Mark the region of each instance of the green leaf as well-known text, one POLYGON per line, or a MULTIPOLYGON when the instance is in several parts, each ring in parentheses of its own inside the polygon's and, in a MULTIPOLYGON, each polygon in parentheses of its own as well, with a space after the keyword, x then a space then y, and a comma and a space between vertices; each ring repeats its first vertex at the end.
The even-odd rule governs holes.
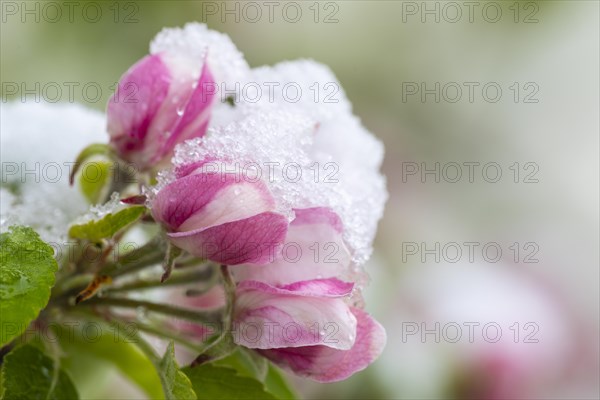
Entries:
POLYGON ((4 392, 3 377, 3 370, 1 366, 0 367, 0 399, 4 399, 4 392))
POLYGON ((298 396, 288 383, 282 372, 265 358, 251 350, 239 347, 235 352, 228 356, 212 363, 212 365, 232 368, 241 376, 253 378, 262 381, 267 391, 273 395, 278 399, 297 399, 298 396))
POLYGON ((22 399, 75 400, 79 398, 78 394, 69 376, 61 369, 57 367, 52 359, 44 354, 40 349, 31 345, 24 345, 15 349, 5 357, 2 370, 2 380, 4 388, 3 400, 22 399))
POLYGON ((267 392, 263 384, 258 380, 248 377, 239 375, 234 369, 226 367, 217 366, 213 364, 204 364, 192 368, 187 367, 182 370, 190 379, 199 400, 208 399, 216 399, 220 398, 225 399, 276 399, 271 393, 267 392))
POLYGON ((269 362, 267 373, 264 383, 267 390, 271 393, 277 398, 282 400, 295 399, 299 398, 286 379, 280 370, 269 362))
POLYGON ((265 378, 267 370, 267 360, 256 353, 252 353, 252 351, 238 346, 235 351, 226 357, 213 362, 213 365, 232 368, 240 375, 257 379, 261 381, 265 378))
POLYGON ((123 209, 115 213, 110 213, 98 220, 94 220, 81 224, 72 225, 69 230, 69 235, 74 238, 81 239, 86 239, 92 242, 98 243, 103 239, 112 237, 119 231, 135 221, 143 215, 146 210, 145 206, 131 206, 123 209))
MULTIPOLYGON (((64 326, 58 327, 55 331, 60 342, 61 347, 67 356, 63 361, 65 369, 76 379, 81 371, 85 375, 87 366, 95 367, 100 363, 108 363, 119 370, 122 374, 136 384, 152 399, 164 399, 161 382, 159 377, 151 361, 133 344, 131 339, 119 327, 93 322, 87 322, 81 323, 77 321, 64 326), (102 334, 98 337, 94 336, 92 341, 82 330, 95 332, 99 329, 102 334), (91 323, 97 326, 93 331, 90 327, 91 323)), ((135 329, 135 325, 130 325, 131 329, 135 329)))
POLYGON ((110 162, 102 161, 86 163, 82 170, 79 180, 81 190, 90 203, 95 204, 99 202, 103 193, 103 189, 110 178, 111 174, 110 170, 112 165, 110 162))
POLYGON ((50 290, 55 281, 55 274, 58 267, 53 255, 53 248, 42 241, 37 233, 31 228, 19 226, 11 226, 8 232, 0 234, 0 346, 4 345, 21 334, 38 315, 41 310, 47 305, 50 297, 50 290))
POLYGON ((163 389, 167 400, 176 400, 189 399, 196 400, 197 398, 196 394, 192 387, 190 380, 179 368, 175 359, 174 348, 174 343, 170 342, 166 350, 165 354, 160 363, 161 378, 163 383, 163 389))
POLYGON ((106 144, 92 144, 83 149, 77 157, 75 164, 71 172, 69 177, 71 186, 74 182, 74 178, 76 174, 81 167, 84 161, 95 155, 103 155, 108 156, 112 154, 110 147, 106 144))

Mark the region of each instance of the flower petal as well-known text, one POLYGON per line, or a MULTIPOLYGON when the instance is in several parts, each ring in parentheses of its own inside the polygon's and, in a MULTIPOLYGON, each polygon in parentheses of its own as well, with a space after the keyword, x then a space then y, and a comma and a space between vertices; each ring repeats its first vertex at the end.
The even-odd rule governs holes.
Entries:
POLYGON ((339 350, 325 346, 314 346, 278 349, 259 350, 261 354, 277 364, 289 369, 296 374, 322 382, 333 382, 343 380, 357 372, 363 370, 381 354, 386 342, 386 334, 384 329, 376 320, 360 309, 352 308, 352 312, 356 317, 358 321, 356 342, 350 350, 339 350))
POLYGON ((263 266, 245 266, 237 268, 233 271, 236 281, 251 280, 257 280, 279 286, 299 281, 337 277, 347 280, 346 275, 350 272, 351 256, 342 238, 343 227, 340 219, 334 212, 327 208, 294 209, 296 217, 290 225, 285 241, 278 258, 271 264, 263 266))
POLYGON ((208 125, 210 108, 213 96, 196 93, 205 87, 198 82, 202 79, 208 80, 212 79, 212 74, 207 64, 203 61, 187 55, 170 52, 163 52, 158 54, 169 70, 172 77, 167 98, 163 101, 152 122, 148 129, 148 141, 145 155, 153 166, 171 155, 176 144, 182 142, 186 137, 182 136, 183 131, 178 130, 179 126, 183 127, 192 124, 192 121, 197 122, 195 132, 187 138, 203 136, 208 125), (188 122, 181 126, 181 121, 185 119, 188 122), (199 105, 205 106, 201 110, 199 105), (192 102, 194 98, 198 99, 192 102))
POLYGON ((272 261, 275 253, 283 242, 287 229, 288 222, 286 216, 273 212, 265 212, 251 217, 210 227, 184 232, 169 233, 168 235, 172 243, 198 257, 209 259, 222 264, 233 265, 245 263, 262 264, 272 261))
POLYGON ((179 119, 173 128, 168 140, 164 143, 162 153, 160 158, 164 157, 172 152, 176 144, 195 137, 202 137, 206 131, 210 118, 211 105, 214 101, 216 96, 215 84, 213 76, 208 64, 204 61, 200 77, 197 81, 192 83, 193 91, 183 109, 176 110, 176 114, 181 114, 179 119))
POLYGON ((107 110, 108 130, 111 137, 111 142, 122 156, 131 162, 142 163, 143 158, 134 156, 137 151, 141 151, 147 143, 147 136, 150 125, 168 94, 171 78, 171 73, 159 55, 150 55, 145 57, 132 66, 123 76, 119 82, 118 89, 109 102, 107 110), (126 157, 130 155, 135 157, 126 157))
POLYGON ((247 280, 239 283, 237 287, 238 293, 255 290, 259 290, 268 293, 283 295, 290 295, 316 297, 342 297, 351 295, 354 284, 349 282, 344 282, 335 278, 319 279, 297 282, 290 284, 277 287, 258 281, 247 280))
POLYGON ((312 282, 305 282, 278 288, 259 282, 247 281, 240 284, 236 296, 235 320, 237 327, 234 340, 245 347, 263 349, 321 345, 339 349, 349 349, 353 346, 356 333, 356 319, 341 296, 349 294, 352 286, 335 279, 312 282))
POLYGON ((153 214, 156 219, 166 225, 170 230, 187 231, 210 228, 217 225, 247 218, 263 212, 272 211, 275 207, 274 201, 267 188, 262 181, 249 183, 232 174, 214 173, 199 173, 183 177, 174 181, 159 191, 152 205, 153 214))
POLYGON ((336 232, 340 234, 343 232, 343 224, 339 216, 329 208, 323 207, 313 207, 315 208, 295 209, 296 217, 293 223, 298 226, 311 225, 326 225, 332 228, 336 232))

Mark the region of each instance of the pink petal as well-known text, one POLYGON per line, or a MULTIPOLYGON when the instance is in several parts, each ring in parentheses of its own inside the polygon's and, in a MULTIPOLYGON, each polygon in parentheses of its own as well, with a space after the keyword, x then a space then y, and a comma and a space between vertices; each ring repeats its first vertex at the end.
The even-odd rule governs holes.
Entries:
POLYGON ((276 288, 260 282, 245 281, 240 284, 236 293, 235 320, 237 329, 233 339, 239 344, 251 348, 264 349, 321 345, 341 349, 349 349, 353 346, 356 332, 356 319, 341 296, 349 294, 353 286, 335 279, 312 282, 304 282, 280 288, 276 288))
POLYGON ((149 55, 140 60, 129 69, 120 80, 117 92, 112 96, 107 109, 108 131, 111 137, 111 142, 122 157, 132 162, 143 163, 143 159, 135 156, 137 151, 141 151, 147 143, 147 134, 153 119, 167 96, 171 79, 170 71, 158 55, 149 55))
POLYGON ((272 261, 275 253, 285 238, 288 222, 286 216, 273 212, 265 212, 251 217, 210 227, 184 232, 169 233, 168 235, 172 243, 198 257, 205 258, 222 264, 233 265, 244 263, 263 264, 272 261))
POLYGON ((260 353, 276 363, 291 370, 296 374, 322 382, 333 382, 343 380, 364 369, 380 355, 386 343, 386 334, 384 329, 376 320, 360 309, 352 308, 352 312, 358 320, 356 341, 350 350, 339 350, 325 346, 314 346, 290 348, 260 350, 260 353))
MULTIPOLYGON (((175 176, 178 179, 182 178, 189 175, 193 175, 194 173, 209 172, 206 168, 202 168, 214 162, 218 162, 217 158, 210 158, 195 162, 181 165, 177 165, 174 170, 175 176)), ((217 173, 218 169, 216 168, 212 171, 217 173)))
POLYGON ((277 287, 272 286, 263 282, 247 280, 238 284, 237 289, 238 293, 255 290, 259 290, 268 293, 283 295, 291 295, 317 297, 342 297, 351 295, 354 284, 349 282, 344 282, 335 278, 318 279, 307 281, 302 281, 277 287))
POLYGON ((231 174, 209 173, 197 173, 174 181, 161 190, 153 201, 152 210, 155 219, 165 225, 172 231, 183 231, 202 230, 222 224, 247 218, 265 212, 273 210, 275 206, 273 198, 264 183, 261 181, 249 183, 231 174))
POLYGON ((269 283, 274 286, 279 286, 299 281, 337 277, 344 279, 346 274, 350 273, 351 255, 343 240, 341 221, 337 215, 327 208, 311 208, 307 209, 295 209, 296 217, 289 226, 288 233, 278 258, 271 264, 263 266, 243 266, 232 271, 237 281, 250 280, 256 280, 269 283))
POLYGON ((174 148, 177 144, 189 139, 203 136, 206 131, 209 122, 211 106, 214 101, 216 91, 209 91, 208 88, 215 84, 213 76, 207 63, 204 62, 199 80, 191 85, 196 85, 191 95, 182 109, 182 114, 171 130, 171 134, 163 146, 161 158, 171 153, 174 148))
POLYGON ((119 84, 119 90, 113 97, 108 107, 108 128, 113 144, 122 158, 135 163, 138 169, 146 169, 159 163, 170 155, 176 145, 188 139, 204 135, 209 123, 211 107, 215 97, 215 90, 206 90, 215 82, 209 67, 205 62, 201 65, 195 60, 184 55, 175 56, 171 54, 161 53, 146 57, 136 64, 124 75, 119 84))
POLYGON ((314 225, 323 224, 331 226, 337 233, 343 233, 343 224, 341 218, 331 209, 324 207, 313 207, 315 208, 295 209, 295 217, 293 224, 298 226, 307 225, 314 225))
POLYGON ((174 181, 159 191, 156 197, 153 201, 151 207, 154 218, 165 225, 171 230, 175 230, 188 219, 214 199, 219 190, 231 184, 216 174, 210 175, 194 175, 179 179, 174 181))
POLYGON ((160 53, 160 56, 173 77, 171 81, 167 97, 156 114, 148 130, 149 142, 144 154, 153 166, 170 157, 176 145, 187 139, 203 136, 208 126, 210 115, 211 106, 214 97, 210 94, 200 93, 206 86, 199 81, 207 82, 213 79, 209 66, 185 55, 177 55, 170 53, 160 53))
POLYGON ((221 176, 232 183, 223 187, 215 193, 215 197, 202 208, 198 210, 182 224, 178 228, 179 231, 188 231, 204 227, 210 227, 251 217, 264 212, 273 211, 275 208, 274 200, 264 183, 260 182, 253 183, 243 182, 235 183, 235 179, 228 175, 229 178, 221 176))

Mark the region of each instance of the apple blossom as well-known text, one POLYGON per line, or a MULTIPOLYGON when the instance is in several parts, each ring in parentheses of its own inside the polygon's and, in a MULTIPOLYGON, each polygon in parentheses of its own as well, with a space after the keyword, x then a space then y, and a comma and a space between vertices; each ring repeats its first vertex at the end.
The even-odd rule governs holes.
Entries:
POLYGON ((205 63, 198 64, 184 57, 171 57, 163 53, 146 56, 134 65, 122 78, 116 93, 109 102, 107 113, 108 119, 108 130, 111 137, 111 144, 120 157, 135 164, 137 168, 144 170, 157 164, 171 154, 175 145, 187 139, 202 136, 205 132, 209 122, 211 106, 215 97, 206 91, 207 85, 213 83, 213 77, 209 66, 205 63), (194 68, 201 70, 198 78, 194 73, 194 68), (188 69, 184 73, 178 69, 188 69), (130 96, 125 96, 129 92, 134 93, 130 96))
MULTIPOLYGON (((323 102, 305 98, 297 103, 276 97, 274 104, 264 98, 255 105, 243 97, 231 107, 227 120, 215 120, 203 135, 187 140, 176 147, 170 171, 159 172, 157 186, 150 191, 149 205, 155 220, 165 228, 171 243, 193 255, 236 267, 229 269, 236 283, 235 295, 229 283, 227 309, 232 311, 232 335, 234 343, 254 350, 299 375, 325 382, 339 381, 365 368, 377 358, 385 346, 386 334, 382 326, 364 311, 361 291, 367 280, 363 265, 371 253, 377 222, 381 217, 386 197, 385 180, 379 171, 383 154, 382 146, 352 113, 350 104, 340 88, 337 102, 323 102)), ((340 86, 329 69, 312 61, 298 61, 238 74, 241 83, 247 81, 288 83, 300 79, 301 86, 309 87, 308 81, 340 86)), ((175 34, 163 42, 162 49, 180 41, 175 34)))
POLYGON ((151 203, 153 217, 168 230, 168 236, 172 243, 196 256, 229 265, 244 263, 264 264, 272 260, 276 251, 284 240, 288 222, 287 217, 276 211, 275 202, 267 186, 261 181, 252 181, 244 176, 220 170, 221 164, 206 161, 179 168, 175 173, 175 180, 160 189, 151 203))
POLYGON ((340 280, 334 276, 345 276, 351 265, 351 259, 346 247, 342 244, 331 258, 314 259, 314 253, 302 255, 291 260, 285 254, 286 244, 294 243, 300 253, 307 252, 313 244, 339 243, 343 229, 339 217, 330 210, 321 208, 295 210, 296 218, 290 225, 285 245, 275 262, 265 266, 238 266, 233 273, 238 281, 234 314, 235 329, 234 340, 240 345, 255 349, 274 362, 291 370, 296 374, 325 382, 339 381, 365 368, 378 357, 384 347, 386 339, 385 331, 380 324, 359 308, 354 306, 354 283, 340 280))
POLYGON ((151 54, 143 58, 135 64, 123 75, 114 94, 108 104, 107 112, 108 130, 112 147, 121 158, 132 163, 140 170, 147 170, 157 165, 163 165, 173 153, 174 146, 189 139, 205 135, 215 107, 219 105, 216 95, 219 83, 240 80, 236 73, 243 75, 247 68, 245 61, 227 36, 207 29, 203 24, 189 24, 181 29, 164 29, 151 44, 151 54))

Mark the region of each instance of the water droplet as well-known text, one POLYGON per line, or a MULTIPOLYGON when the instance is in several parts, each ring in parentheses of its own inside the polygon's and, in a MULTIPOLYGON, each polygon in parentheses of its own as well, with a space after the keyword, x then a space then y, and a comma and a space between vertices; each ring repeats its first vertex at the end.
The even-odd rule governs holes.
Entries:
POLYGON ((28 277, 18 271, 7 271, 0 275, 0 293, 4 299, 11 298, 27 294, 28 292, 32 290, 32 286, 28 277))

